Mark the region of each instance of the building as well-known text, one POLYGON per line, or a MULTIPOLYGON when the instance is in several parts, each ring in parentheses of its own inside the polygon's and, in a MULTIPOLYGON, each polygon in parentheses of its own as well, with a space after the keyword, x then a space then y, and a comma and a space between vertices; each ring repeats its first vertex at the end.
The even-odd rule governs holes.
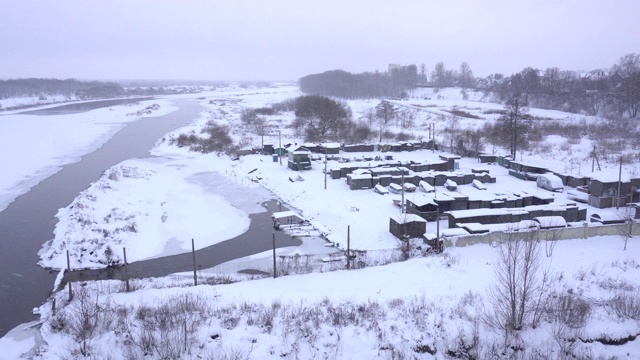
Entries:
POLYGON ((309 170, 311 169, 311 162, 310 158, 311 152, 303 146, 293 145, 287 149, 288 153, 288 167, 292 170, 296 171, 309 170))

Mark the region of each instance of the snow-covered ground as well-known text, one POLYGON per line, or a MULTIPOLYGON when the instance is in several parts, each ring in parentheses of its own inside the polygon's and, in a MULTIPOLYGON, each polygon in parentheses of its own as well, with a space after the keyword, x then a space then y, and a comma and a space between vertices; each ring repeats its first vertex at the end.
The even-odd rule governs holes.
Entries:
POLYGON ((60 170, 62 166, 79 161, 82 155, 92 152, 101 146, 126 124, 142 117, 152 117, 166 114, 178 109, 165 99, 144 101, 131 106, 117 106, 98 109, 82 113, 65 115, 24 115, 16 114, 0 115, 0 133, 2 137, 0 144, 0 164, 2 164, 2 175, 0 179, 0 211, 5 209, 16 197, 26 192, 36 184, 60 170), (138 116, 129 116, 153 104, 161 105, 156 111, 138 116))
MULTIPOLYGON (((122 284, 114 281, 88 284, 84 305, 99 305, 103 311, 88 343, 89 353, 98 358, 108 355, 113 359, 143 356, 143 333, 156 338, 155 358, 170 345, 160 340, 161 333, 183 346, 182 321, 188 321, 188 351, 180 358, 239 359, 374 359, 411 358, 438 359, 455 358, 452 353, 476 345, 484 353, 477 358, 490 358, 487 353, 492 345, 502 351, 502 334, 488 329, 478 320, 482 310, 491 306, 484 294, 493 282, 496 248, 483 244, 460 248, 450 248, 443 254, 377 267, 246 281, 227 285, 201 285, 189 288, 178 282, 172 287, 160 279, 134 282, 136 291, 124 294, 122 284), (186 318, 176 317, 171 324, 174 328, 162 330, 156 322, 174 316, 171 309, 190 308, 186 318), (437 351, 433 356, 426 349, 437 351)), ((544 302, 551 310, 555 304, 552 300, 561 295, 574 294, 577 298, 589 300, 589 319, 583 327, 554 336, 554 323, 547 313, 537 329, 527 328, 519 333, 517 343, 530 351, 540 351, 545 359, 560 358, 559 343, 568 344, 562 337, 578 335, 582 340, 575 344, 584 360, 606 355, 606 358, 638 359, 640 345, 637 339, 618 346, 600 344, 607 339, 622 339, 640 334, 640 322, 615 315, 610 304, 612 298, 640 285, 639 242, 631 242, 624 252, 620 238, 597 237, 585 240, 566 240, 558 243, 552 256, 544 259, 544 266, 551 269, 551 282, 546 289, 550 297, 544 302)), ((51 316, 50 303, 39 308, 47 322, 40 332, 46 344, 40 347, 37 359, 58 359, 80 351, 82 344, 73 328, 83 289, 76 288, 76 300, 58 311, 58 316, 51 316)), ((0 347, 27 349, 34 339, 21 340, 18 333, 13 333, 0 340, 0 347)), ((66 304, 66 291, 57 295, 58 304, 66 304)))
MULTIPOLYGON (((193 295, 204 301, 203 309, 190 340, 190 353, 182 358, 215 358, 214 352, 233 358, 373 359, 378 358, 446 358, 447 351, 471 345, 476 326, 483 346, 501 343, 500 335, 477 323, 480 308, 488 306, 485 290, 492 284, 496 249, 490 245, 477 245, 447 249, 444 254, 379 267, 248 281, 229 285, 202 285, 195 288, 162 288, 163 280, 139 281, 137 292, 112 294, 119 285, 116 281, 87 285, 102 289, 97 301, 112 307, 122 325, 97 329, 90 343, 94 354, 106 354, 106 349, 120 349, 123 353, 109 352, 113 359, 126 358, 127 349, 140 356, 143 347, 135 341, 145 325, 133 322, 136 313, 193 295), (426 349, 439 349, 432 357, 426 349), (336 315, 337 308, 349 311, 336 315)), ((385 250, 398 248, 400 242, 388 232, 389 217, 399 212, 392 202, 393 195, 380 195, 370 190, 350 191, 343 179, 329 180, 324 190, 323 162, 314 160, 312 170, 300 174, 304 180, 289 181, 299 175, 265 155, 248 155, 234 161, 223 156, 197 154, 162 142, 152 152, 157 158, 126 161, 106 171, 105 175, 60 212, 54 240, 41 253, 43 265, 61 269, 64 265, 62 249, 72 248, 73 267, 104 267, 126 245, 129 261, 187 251, 192 237, 200 239, 199 248, 231 237, 248 226, 248 214, 265 210, 255 205, 268 196, 267 189, 306 218, 332 241, 344 249, 349 226, 351 247, 360 250, 385 250), (205 219, 216 219, 215 231, 205 219)), ((553 281, 547 294, 578 294, 592 304, 592 312, 580 335, 580 339, 620 339, 640 333, 638 320, 615 317, 607 301, 623 292, 633 292, 640 288, 640 244, 631 239, 625 252, 620 236, 560 241, 551 257, 544 258, 545 266, 551 269, 553 281)), ((210 108, 190 126, 165 137, 198 130, 209 120, 233 125, 235 139, 252 147, 263 140, 238 128, 242 108, 263 106, 299 95, 293 86, 270 89, 232 89, 207 94, 201 103, 210 108)), ((436 122, 439 129, 447 125, 446 110, 459 109, 482 116, 484 120, 459 119, 460 123, 490 121, 495 117, 483 111, 503 108, 495 104, 460 99, 457 91, 441 91, 438 95, 421 93, 397 105, 417 109, 419 116, 414 132, 426 136, 424 124, 436 122)), ((51 304, 46 304, 40 310, 46 323, 40 330, 47 344, 39 348, 39 358, 52 359, 70 355, 78 342, 50 312, 51 304)), ((487 168, 498 182, 487 185, 487 192, 541 192, 555 196, 558 202, 566 201, 566 194, 549 193, 528 182, 509 176, 507 170, 497 165, 479 164, 476 159, 461 159, 460 169, 487 168)), ((529 349, 547 349, 557 356, 560 343, 554 339, 552 324, 545 321, 539 328, 521 332, 522 345, 529 349)), ((632 359, 640 353, 640 341, 634 340, 620 346, 605 346, 598 342, 578 344, 587 352, 632 359)), ((393 153, 394 160, 437 161, 439 152, 424 151, 393 153)), ((561 171, 562 162, 525 154, 523 162, 544 162, 545 166, 561 171)), ((378 101, 348 101, 356 118, 378 101)), ((549 118, 564 119, 576 115, 532 108, 531 113, 549 118)), ((0 347, 27 348, 11 334, 0 340, 0 347)), ((269 252, 237 261, 268 265, 269 252)), ((282 127, 282 143, 303 141, 286 127, 282 127)), ((227 264, 211 271, 225 277, 233 266, 227 264)), ((280 138, 273 134, 264 138, 265 143, 277 145, 280 138)), ((458 187, 463 194, 478 191, 467 185, 458 187)), ((277 118, 285 125, 293 116, 285 113, 277 118)), ((69 316, 77 301, 60 311, 69 316)), ((429 222, 426 231, 435 232, 435 223, 429 222)), ((341 165, 334 159, 327 164, 328 168, 341 165)), ((586 143, 576 151, 590 151, 586 143)), ((64 304, 63 294, 58 294, 58 304, 64 304)))

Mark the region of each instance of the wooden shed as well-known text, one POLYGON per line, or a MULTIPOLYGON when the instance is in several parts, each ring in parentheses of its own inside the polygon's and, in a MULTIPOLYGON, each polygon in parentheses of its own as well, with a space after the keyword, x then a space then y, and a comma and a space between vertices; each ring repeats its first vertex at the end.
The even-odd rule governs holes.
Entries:
POLYGON ((393 235, 400 239, 413 238, 421 238, 426 231, 426 225, 427 221, 417 215, 409 214, 397 214, 397 215, 390 217, 389 230, 393 235))
POLYGON ((352 173, 347 175, 346 181, 349 186, 351 190, 368 189, 374 188, 373 187, 372 175, 369 173, 356 174, 352 173))
POLYGON ((274 212, 271 217, 274 223, 274 228, 279 229, 285 226, 298 225, 304 223, 306 220, 301 216, 292 211, 285 211, 281 212, 274 212))
POLYGON ((287 149, 288 153, 288 167, 292 170, 298 171, 307 170, 311 169, 311 162, 310 158, 311 152, 304 147, 300 146, 292 146, 287 149))
POLYGON ((415 196, 411 196, 407 197, 406 202, 406 206, 407 212, 417 215, 426 220, 434 221, 437 217, 438 204, 435 202, 433 197, 422 194, 416 194, 415 196))

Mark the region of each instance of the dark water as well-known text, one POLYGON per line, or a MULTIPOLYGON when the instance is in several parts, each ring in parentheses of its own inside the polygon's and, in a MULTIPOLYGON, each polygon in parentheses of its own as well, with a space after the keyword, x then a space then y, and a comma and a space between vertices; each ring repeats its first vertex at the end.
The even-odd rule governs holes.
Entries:
POLYGON ((140 102, 138 101, 152 100, 154 97, 141 97, 143 98, 117 99, 102 100, 78 103, 67 104, 50 108, 26 111, 19 113, 22 115, 41 115, 39 116, 53 115, 72 114, 85 112, 99 108, 108 107, 126 104, 140 102))
MULTIPOLYGON (((158 139, 168 132, 191 123, 204 108, 192 100, 176 100, 175 104, 181 110, 159 117, 142 119, 129 124, 95 152, 84 156, 80 162, 64 166, 62 170, 41 182, 25 194, 20 196, 0 214, 0 337, 17 325, 38 319, 32 312, 33 308, 41 305, 51 293, 57 273, 46 270, 36 265, 39 260, 37 253, 45 242, 52 238, 58 209, 67 206, 78 194, 101 176, 102 172, 110 167, 130 158, 145 157, 158 139)), ((252 222, 248 232, 236 238, 197 252, 197 261, 200 267, 207 267, 232 259, 271 248, 271 220, 266 212, 251 216, 252 222), (256 240, 257 235, 268 230, 268 239, 256 240)), ((192 269, 191 253, 130 264, 129 269, 130 276, 159 276, 192 269)), ((119 269, 100 270, 67 275, 70 280, 119 278, 119 269)), ((278 246, 297 245, 290 239, 279 233, 278 246)), ((94 108, 114 105, 101 102, 100 106, 94 108)))
MULTIPOLYGON (((273 246, 273 234, 275 233, 276 248, 291 246, 298 246, 302 244, 300 240, 292 238, 280 231, 274 232, 272 219, 269 215, 273 212, 280 211, 276 201, 268 201, 263 204, 269 211, 256 214, 250 214, 251 223, 249 229, 244 233, 236 237, 196 251, 196 269, 206 269, 223 263, 232 260, 270 250, 273 246)), ((178 272, 187 272, 193 270, 193 261, 192 252, 131 263, 126 268, 120 267, 107 269, 76 271, 66 273, 61 285, 61 289, 67 281, 76 281, 118 279, 123 280, 126 270, 126 276, 130 278, 159 277, 178 272)))

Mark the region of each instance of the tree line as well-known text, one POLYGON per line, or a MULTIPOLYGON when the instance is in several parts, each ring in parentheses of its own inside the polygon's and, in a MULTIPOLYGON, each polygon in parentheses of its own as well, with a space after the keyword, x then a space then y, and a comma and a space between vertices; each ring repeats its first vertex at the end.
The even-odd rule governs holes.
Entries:
POLYGON ((355 99, 389 97, 405 97, 408 91, 416 87, 419 80, 417 68, 414 64, 406 66, 394 66, 387 72, 382 73, 378 71, 355 74, 342 70, 333 70, 318 74, 310 74, 299 79, 300 91, 310 94, 329 96, 345 99, 355 99))
POLYGON ((638 110, 640 103, 640 55, 635 53, 622 56, 616 63, 606 70, 596 70, 585 73, 580 73, 573 71, 561 71, 558 67, 553 67, 542 70, 528 67, 519 72, 508 77, 502 77, 498 74, 493 77, 502 79, 487 85, 485 92, 494 94, 500 100, 505 101, 514 93, 526 94, 530 104, 537 107, 609 117, 622 117, 635 118, 638 114, 638 110))
POLYGON ((6 98, 29 97, 37 97, 41 100, 47 100, 47 97, 54 95, 61 95, 68 98, 83 99, 94 99, 133 96, 160 95, 180 92, 182 91, 170 90, 163 86, 151 87, 124 87, 116 82, 96 81, 84 81, 72 79, 25 78, 27 79, 18 79, 0 80, 0 99, 6 98))
POLYGON ((413 89, 419 86, 432 87, 436 92, 445 87, 459 87, 465 99, 469 90, 480 90, 497 101, 505 103, 515 94, 523 94, 530 106, 594 115, 635 118, 640 108, 640 54, 632 53, 623 56, 609 68, 583 72, 568 70, 561 70, 557 67, 550 67, 544 70, 529 67, 509 76, 496 72, 484 78, 475 77, 470 65, 466 62, 462 62, 458 70, 446 68, 444 62, 438 62, 429 74, 425 64, 421 64, 419 68, 415 65, 401 66, 391 66, 388 72, 367 72, 355 74, 342 70, 335 70, 304 76, 299 81, 300 89, 303 93, 334 97, 342 99, 387 98, 405 97, 413 89))

